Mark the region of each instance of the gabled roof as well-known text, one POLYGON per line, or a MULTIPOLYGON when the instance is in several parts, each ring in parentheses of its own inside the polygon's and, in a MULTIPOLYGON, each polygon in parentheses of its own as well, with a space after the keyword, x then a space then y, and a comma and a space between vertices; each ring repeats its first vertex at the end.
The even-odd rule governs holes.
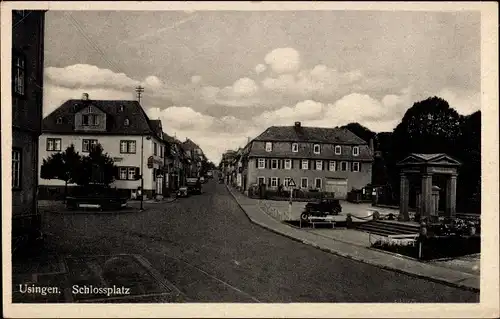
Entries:
POLYGON ((347 129, 338 127, 334 128, 310 127, 306 127, 302 126, 298 127, 292 126, 271 126, 253 140, 258 141, 263 141, 304 142, 330 143, 341 144, 357 144, 359 145, 366 144, 368 143, 347 129))
POLYGON ((187 141, 182 142, 182 145, 183 149, 187 151, 200 148, 198 145, 191 140, 189 139, 185 140, 187 141))
POLYGON ((147 134, 156 133, 150 120, 139 103, 133 100, 88 100, 72 99, 65 102, 55 110, 42 120, 42 133, 55 133, 68 134, 75 133, 74 126, 75 114, 90 105, 103 111, 107 115, 106 132, 93 132, 93 134, 121 134, 125 135, 140 134, 147 134), (62 124, 57 124, 58 118, 62 118, 62 124), (129 119, 129 125, 125 126, 125 119, 129 119))
POLYGON ((461 162, 444 153, 433 153, 429 154, 417 153, 412 153, 401 161, 397 163, 398 166, 419 165, 426 165, 447 166, 460 166, 461 162))
POLYGON ((167 142, 168 143, 174 144, 178 144, 180 142, 173 137, 163 132, 163 140, 167 142))

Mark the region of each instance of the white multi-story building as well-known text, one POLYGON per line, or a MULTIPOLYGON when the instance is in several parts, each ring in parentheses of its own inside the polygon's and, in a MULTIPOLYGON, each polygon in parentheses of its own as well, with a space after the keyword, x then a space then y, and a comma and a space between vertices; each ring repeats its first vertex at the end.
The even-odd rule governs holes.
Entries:
MULTIPOLYGON (((42 123, 42 134, 39 140, 39 165, 53 153, 63 151, 72 144, 81 155, 87 155, 93 146, 99 144, 103 147, 103 151, 113 158, 115 164, 118 168, 116 179, 111 186, 123 191, 133 197, 141 185, 141 181, 137 174, 143 173, 143 183, 144 195, 149 198, 156 195, 162 195, 167 191, 165 175, 165 153, 167 144, 164 139, 160 120, 150 120, 140 105, 137 101, 107 100, 90 100, 86 93, 81 100, 68 100, 45 118, 42 123)), ((39 175, 39 193, 42 198, 61 194, 64 187, 64 181, 52 179, 42 179, 39 175)))

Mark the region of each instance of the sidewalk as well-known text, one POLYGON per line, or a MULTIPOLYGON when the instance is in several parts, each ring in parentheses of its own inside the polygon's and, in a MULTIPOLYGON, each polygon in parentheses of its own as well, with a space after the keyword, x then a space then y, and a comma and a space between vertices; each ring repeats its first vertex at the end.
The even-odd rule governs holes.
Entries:
POLYGON ((249 198, 228 186, 229 191, 252 222, 276 233, 292 239, 338 255, 385 269, 402 273, 417 277, 426 279, 456 287, 477 291, 479 291, 480 281, 479 273, 475 274, 457 270, 448 267, 440 266, 436 263, 422 262, 404 257, 375 250, 368 248, 362 236, 365 236, 368 242, 368 234, 364 233, 360 236, 360 232, 348 229, 340 229, 333 231, 327 232, 321 229, 309 231, 289 226, 270 216, 260 209, 259 204, 259 200, 249 198), (359 234, 354 236, 353 231, 359 234))

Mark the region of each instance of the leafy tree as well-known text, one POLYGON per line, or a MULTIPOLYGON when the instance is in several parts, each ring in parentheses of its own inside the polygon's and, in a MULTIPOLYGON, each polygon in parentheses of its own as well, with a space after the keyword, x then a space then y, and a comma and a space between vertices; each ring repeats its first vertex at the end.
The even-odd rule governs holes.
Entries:
POLYGON ((376 133, 358 123, 349 123, 349 124, 342 126, 342 128, 347 129, 368 143, 369 143, 371 139, 375 138, 376 134, 376 133))
POLYGON ((52 154, 47 159, 43 159, 40 174, 42 179, 56 179, 61 180, 65 182, 65 197, 67 194, 67 189, 68 183, 75 183, 78 178, 77 172, 79 171, 81 162, 81 157, 78 152, 76 152, 73 143, 65 151, 52 154))
POLYGON ((82 157, 81 166, 77 175, 77 184, 81 186, 87 187, 91 184, 109 185, 114 181, 117 173, 117 168, 114 164, 113 159, 106 153, 104 153, 102 146, 99 143, 90 150, 89 155, 82 157))

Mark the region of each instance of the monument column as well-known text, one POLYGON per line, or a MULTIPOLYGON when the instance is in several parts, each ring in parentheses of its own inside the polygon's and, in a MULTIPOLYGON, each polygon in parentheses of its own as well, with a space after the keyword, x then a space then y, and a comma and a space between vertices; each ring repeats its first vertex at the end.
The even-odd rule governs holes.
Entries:
POLYGON ((447 217, 454 218, 455 218, 456 210, 456 195, 457 179, 457 175, 455 174, 451 174, 453 175, 450 175, 447 181, 446 194, 446 211, 447 217))
POLYGON ((432 174, 426 173, 422 175, 421 197, 422 211, 421 216, 429 220, 431 214, 432 208, 432 174))
POLYGON ((400 219, 407 221, 409 220, 408 208, 409 206, 409 182, 408 178, 405 173, 401 173, 400 176, 400 219))

